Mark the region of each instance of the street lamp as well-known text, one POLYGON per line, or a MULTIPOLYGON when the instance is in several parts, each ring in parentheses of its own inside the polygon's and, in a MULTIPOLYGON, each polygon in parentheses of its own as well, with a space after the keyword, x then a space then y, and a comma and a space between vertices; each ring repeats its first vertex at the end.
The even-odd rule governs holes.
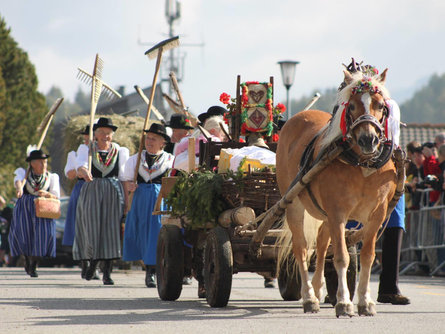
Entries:
POLYGON ((282 76, 283 83, 286 89, 286 98, 287 116, 287 120, 289 120, 291 115, 291 106, 289 102, 289 90, 292 85, 294 82, 296 66, 300 62, 296 61, 286 60, 288 61, 279 61, 278 64, 280 65, 282 76))

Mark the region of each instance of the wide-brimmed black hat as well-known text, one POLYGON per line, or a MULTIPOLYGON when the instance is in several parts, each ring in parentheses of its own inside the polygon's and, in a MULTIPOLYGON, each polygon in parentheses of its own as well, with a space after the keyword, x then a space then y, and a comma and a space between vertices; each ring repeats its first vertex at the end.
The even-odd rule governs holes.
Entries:
POLYGON ((201 123, 203 123, 209 118, 213 116, 223 116, 228 111, 224 108, 219 106, 212 106, 204 113, 200 113, 202 114, 198 115, 198 118, 201 123))
POLYGON ((190 121, 185 115, 181 114, 173 114, 170 119, 170 122, 166 125, 173 129, 182 129, 189 130, 194 129, 190 121))
POLYGON ((86 126, 83 131, 82 129, 79 133, 83 135, 89 135, 90 126, 88 125, 86 125, 86 126))
POLYGON ((153 123, 148 130, 144 130, 145 133, 153 133, 162 136, 168 142, 170 142, 170 136, 167 134, 165 126, 161 124, 155 123, 153 123))
POLYGON ((114 125, 113 126, 112 119, 110 118, 102 117, 101 116, 95 125, 94 123, 93 130, 94 131, 99 128, 104 127, 110 128, 114 131, 116 131, 118 127, 114 125))
POLYGON ((33 160, 44 159, 48 159, 50 156, 46 154, 41 150, 35 150, 31 151, 29 156, 26 158, 26 162, 29 162, 33 160))

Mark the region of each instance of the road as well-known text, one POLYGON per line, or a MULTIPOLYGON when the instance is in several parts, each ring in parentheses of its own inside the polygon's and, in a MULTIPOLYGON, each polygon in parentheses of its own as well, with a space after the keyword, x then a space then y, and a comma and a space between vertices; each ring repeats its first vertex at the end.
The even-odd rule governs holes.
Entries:
MULTIPOLYGON (((101 281, 90 281, 80 280, 80 269, 52 268, 39 268, 39 278, 29 278, 22 268, 0 268, 0 333, 95 333, 99 334, 126 333, 272 333, 393 333, 445 333, 445 278, 402 276, 400 284, 402 292, 411 298, 412 304, 404 307, 377 303, 377 315, 373 317, 336 318, 334 310, 330 305, 322 304, 319 314, 304 314, 301 302, 282 302, 278 289, 264 289, 262 277, 255 274, 245 273, 234 275, 231 297, 227 308, 209 308, 205 300, 197 298, 197 282, 183 288, 182 294, 178 301, 172 302, 160 301, 156 289, 147 289, 144 284, 144 272, 137 268, 130 270, 115 270, 112 276, 116 284, 112 286, 104 286, 101 281)), ((376 299, 378 276, 372 275, 371 294, 376 299)))

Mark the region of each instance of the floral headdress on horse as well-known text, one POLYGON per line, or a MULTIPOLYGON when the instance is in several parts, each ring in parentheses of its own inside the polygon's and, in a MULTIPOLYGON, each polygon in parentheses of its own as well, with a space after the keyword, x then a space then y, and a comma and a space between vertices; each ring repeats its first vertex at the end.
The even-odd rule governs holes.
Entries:
POLYGON ((346 134, 348 131, 347 112, 350 98, 354 95, 367 92, 371 94, 380 94, 386 102, 389 100, 390 96, 389 92, 384 85, 386 74, 386 69, 381 75, 376 68, 370 65, 362 65, 362 63, 356 63, 352 57, 352 62, 347 66, 343 64, 345 68, 345 78, 347 74, 350 79, 348 82, 344 81, 341 84, 338 89, 336 108, 338 107, 339 112, 335 112, 330 122, 328 132, 322 142, 326 145, 342 137, 345 139, 346 134))

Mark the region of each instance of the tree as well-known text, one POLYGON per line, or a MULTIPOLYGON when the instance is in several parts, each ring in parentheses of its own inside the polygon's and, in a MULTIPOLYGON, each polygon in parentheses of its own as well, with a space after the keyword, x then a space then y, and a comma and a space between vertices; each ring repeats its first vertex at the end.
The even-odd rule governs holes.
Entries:
POLYGON ((27 145, 38 143, 36 129, 47 110, 44 96, 37 91, 38 82, 34 66, 29 60, 27 53, 21 49, 10 35, 11 30, 7 26, 4 19, 0 16, 0 156, 4 157, 0 161, 0 178, 2 182, 0 191, 4 196, 9 197, 13 194, 12 170, 16 167, 25 165, 26 151, 27 145))
POLYGON ((410 123, 412 122, 419 123, 444 123, 445 119, 444 115, 445 103, 445 74, 441 75, 434 74, 431 77, 427 85, 416 92, 415 93, 412 98, 400 105, 402 121, 410 123))
MULTIPOLYGON (((310 109, 317 109, 322 110, 328 112, 332 112, 334 106, 335 106, 337 90, 336 88, 325 89, 321 94, 321 97, 317 101, 310 109)), ((291 111, 293 115, 302 110, 309 102, 317 91, 316 89, 310 96, 305 96, 305 95, 300 98, 296 100, 295 99, 291 101, 291 111)))

